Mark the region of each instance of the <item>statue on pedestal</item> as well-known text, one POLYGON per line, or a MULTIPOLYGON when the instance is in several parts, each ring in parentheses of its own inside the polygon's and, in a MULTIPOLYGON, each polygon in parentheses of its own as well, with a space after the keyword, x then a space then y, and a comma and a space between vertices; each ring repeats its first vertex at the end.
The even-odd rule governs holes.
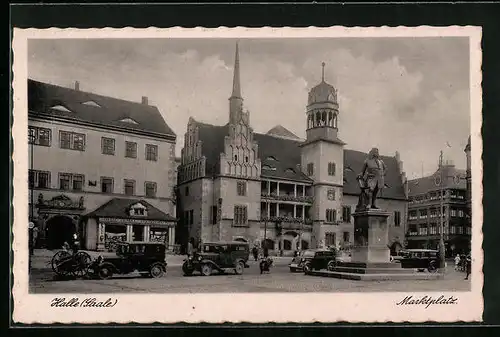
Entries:
POLYGON ((356 177, 361 190, 358 203, 355 210, 377 209, 376 200, 379 193, 384 187, 384 177, 386 173, 386 166, 379 156, 379 152, 377 148, 372 148, 368 155, 368 157, 365 161, 361 173, 356 177))

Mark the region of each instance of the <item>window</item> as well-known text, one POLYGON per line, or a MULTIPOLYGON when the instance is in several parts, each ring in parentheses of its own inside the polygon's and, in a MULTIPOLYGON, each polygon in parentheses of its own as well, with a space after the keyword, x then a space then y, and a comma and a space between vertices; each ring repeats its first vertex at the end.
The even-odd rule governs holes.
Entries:
POLYGON ((427 210, 420 210, 420 219, 428 218, 427 217, 427 210))
POLYGON ((217 213, 218 209, 216 205, 215 206, 211 206, 211 216, 212 224, 216 224, 217 222, 217 213))
POLYGON ((146 144, 146 160, 151 161, 157 161, 158 157, 158 146, 156 145, 146 144))
POLYGON ((84 180, 84 176, 82 175, 73 175, 72 178, 72 182, 73 190, 77 191, 81 191, 83 190, 84 180))
POLYGON ((429 227, 429 234, 432 235, 436 235, 438 231, 437 230, 437 226, 435 225, 431 225, 431 227, 429 227))
POLYGON ((313 176, 314 172, 314 164, 312 163, 308 163, 307 166, 307 175, 309 176, 313 176))
POLYGON ((332 223, 336 221, 336 210, 334 209, 327 209, 326 212, 326 222, 330 222, 332 223))
POLYGON ((131 180, 125 179, 124 182, 124 194, 127 195, 134 195, 135 193, 135 180, 131 180))
POLYGON ((31 144, 43 146, 50 146, 51 144, 51 130, 46 128, 36 127, 34 127, 30 126, 28 130, 28 143, 31 144))
POLYGON ((237 161, 238 160, 238 156, 236 155, 234 155, 234 161, 237 161))
POLYGON ((247 223, 247 206, 236 205, 235 207, 234 205, 234 224, 237 225, 246 225, 247 223))
POLYGON ((50 172, 43 171, 29 170, 29 188, 49 188, 50 186, 50 172))
POLYGON ((145 182, 145 193, 146 197, 156 197, 157 190, 157 186, 156 182, 145 182))
POLYGON ((71 132, 64 131, 60 131, 60 148, 66 149, 70 149, 74 150, 83 151, 85 150, 85 135, 83 134, 71 132))
POLYGON ((59 188, 62 190, 70 190, 81 191, 83 190, 84 182, 84 176, 79 174, 63 173, 59 173, 59 188))
POLYGON ((335 163, 331 162, 329 163, 328 164, 328 175, 330 176, 334 176, 336 171, 336 167, 335 163))
POLYGON ((460 217, 464 217, 464 211, 462 210, 458 210, 458 216, 460 217))
POLYGON ((246 182, 242 181, 238 181, 237 184, 237 195, 240 196, 245 196, 246 194, 246 189, 247 187, 246 182))
POLYGON ((185 191, 185 196, 189 196, 189 186, 186 186, 185 191))
POLYGON ((350 242, 350 233, 346 231, 344 231, 343 234, 343 241, 347 243, 348 242, 350 242))
POLYGON ((329 232, 325 233, 325 245, 328 246, 335 246, 336 244, 336 237, 335 233, 334 233, 329 232))
POLYGON ((126 148, 125 157, 130 158, 137 158, 137 143, 133 142, 130 142, 126 141, 125 144, 126 145, 125 148, 126 148))
POLYGON ((455 209, 450 209, 450 216, 452 217, 456 217, 457 215, 457 210, 455 209))
POLYGON ((343 206, 342 209, 342 218, 343 222, 350 223, 351 221, 351 207, 349 206, 343 206))
POLYGON ((113 178, 107 177, 101 177, 101 192, 104 193, 113 193, 114 186, 113 185, 113 178))
POLYGON ((415 210, 411 210, 413 211, 409 211, 409 220, 416 220, 418 218, 417 215, 417 211, 415 210))
POLYGON ((394 214, 394 225, 397 227, 399 227, 401 223, 401 212, 399 211, 395 211, 394 214))
POLYGON ((111 138, 102 137, 101 145, 102 149, 102 154, 110 155, 114 155, 115 153, 115 139, 111 138))

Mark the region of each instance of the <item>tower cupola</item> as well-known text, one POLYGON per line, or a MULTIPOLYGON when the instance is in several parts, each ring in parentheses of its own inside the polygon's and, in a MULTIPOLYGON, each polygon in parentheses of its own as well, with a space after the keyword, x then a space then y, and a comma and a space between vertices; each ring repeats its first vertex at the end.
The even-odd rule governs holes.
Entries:
POLYGON ((307 119, 307 137, 309 141, 317 138, 327 139, 337 141, 339 105, 337 99, 337 90, 331 85, 325 81, 325 64, 323 61, 322 66, 322 79, 320 83, 311 89, 308 95, 308 104, 306 109, 307 119))

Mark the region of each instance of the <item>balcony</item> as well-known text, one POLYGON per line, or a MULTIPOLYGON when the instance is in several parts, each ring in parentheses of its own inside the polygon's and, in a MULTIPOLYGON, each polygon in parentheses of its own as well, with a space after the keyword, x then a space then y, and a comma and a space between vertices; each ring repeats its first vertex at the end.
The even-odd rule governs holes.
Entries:
POLYGON ((271 193, 263 192, 265 191, 261 192, 261 198, 265 200, 286 201, 292 202, 296 202, 312 204, 313 200, 313 196, 298 196, 286 194, 279 195, 275 193, 271 193))
POLYGON ((267 217, 261 217, 261 222, 266 222, 268 223, 267 227, 269 228, 273 227, 274 228, 276 224, 280 224, 283 230, 293 229, 297 230, 310 228, 312 225, 312 220, 308 218, 305 219, 301 217, 283 216, 278 216, 280 217, 275 216, 267 217))

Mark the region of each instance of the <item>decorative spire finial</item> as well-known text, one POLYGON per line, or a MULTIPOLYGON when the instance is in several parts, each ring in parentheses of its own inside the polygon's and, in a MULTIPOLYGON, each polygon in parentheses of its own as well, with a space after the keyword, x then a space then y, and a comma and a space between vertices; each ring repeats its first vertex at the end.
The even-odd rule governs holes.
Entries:
POLYGON ((324 70, 325 72, 325 62, 322 62, 322 79, 323 83, 325 79, 324 74, 325 76, 324 70))
POLYGON ((239 44, 240 43, 236 42, 235 61, 234 67, 233 82, 233 89, 231 97, 240 98, 241 98, 240 76, 239 54, 239 44))

